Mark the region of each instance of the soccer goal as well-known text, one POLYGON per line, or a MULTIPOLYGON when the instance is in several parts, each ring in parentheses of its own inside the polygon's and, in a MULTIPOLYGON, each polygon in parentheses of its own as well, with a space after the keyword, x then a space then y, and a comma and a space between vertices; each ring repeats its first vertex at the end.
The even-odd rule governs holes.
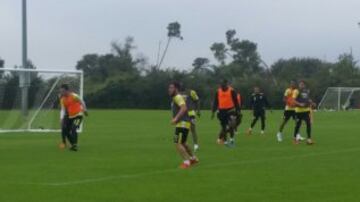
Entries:
POLYGON ((319 110, 338 111, 342 110, 359 109, 360 109, 360 87, 329 87, 326 91, 318 107, 319 110))
POLYGON ((59 92, 59 87, 65 83, 69 85, 73 91, 83 97, 83 71, 77 71, 50 70, 38 69, 18 69, 0 68, 0 132, 60 132, 60 115, 59 92))

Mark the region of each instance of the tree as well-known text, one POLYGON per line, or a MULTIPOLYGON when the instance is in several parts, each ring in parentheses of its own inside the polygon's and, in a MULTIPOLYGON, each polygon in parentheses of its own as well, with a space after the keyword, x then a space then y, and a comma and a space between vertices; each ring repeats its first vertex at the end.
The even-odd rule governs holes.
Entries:
POLYGON ((194 69, 193 71, 195 71, 207 68, 209 66, 209 62, 210 62, 208 58, 205 58, 200 57, 196 58, 193 62, 192 67, 193 65, 194 69))
POLYGON ((213 43, 211 47, 210 46, 210 50, 213 52, 215 59, 219 60, 218 61, 221 65, 225 65, 225 63, 227 51, 226 45, 223 43, 213 43))
POLYGON ((168 34, 167 33, 168 38, 167 43, 164 50, 160 60, 159 64, 157 64, 157 68, 160 68, 163 62, 168 51, 169 46, 172 39, 176 39, 177 38, 181 40, 183 40, 183 37, 181 35, 181 27, 180 23, 176 22, 171 22, 173 23, 169 23, 168 28, 167 26, 168 34))
POLYGON ((5 61, 0 58, 0 68, 4 68, 5 61))

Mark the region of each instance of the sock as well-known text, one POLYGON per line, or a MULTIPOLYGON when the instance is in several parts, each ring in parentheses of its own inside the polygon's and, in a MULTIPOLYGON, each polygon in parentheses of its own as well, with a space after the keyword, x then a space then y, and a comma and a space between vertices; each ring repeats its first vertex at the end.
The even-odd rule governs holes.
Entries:
POLYGON ((189 165, 190 165, 190 160, 186 160, 185 159, 184 164, 189 165))

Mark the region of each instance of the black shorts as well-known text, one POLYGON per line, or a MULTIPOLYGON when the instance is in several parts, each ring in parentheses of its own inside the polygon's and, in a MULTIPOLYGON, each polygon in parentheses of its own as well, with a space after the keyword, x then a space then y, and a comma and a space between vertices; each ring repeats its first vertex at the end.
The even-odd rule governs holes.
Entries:
POLYGON ((196 124, 196 116, 189 116, 190 120, 190 123, 194 125, 196 124))
POLYGON ((223 129, 226 129, 228 127, 231 120, 236 120, 237 118, 237 113, 232 109, 228 110, 219 110, 218 114, 217 115, 218 118, 223 129))
POLYGON ((289 120, 292 118, 294 121, 296 118, 296 114, 295 110, 285 110, 284 113, 284 117, 283 115, 284 120, 288 121, 289 120))
POLYGON ((264 109, 259 109, 261 110, 253 110, 253 115, 255 118, 264 117, 265 117, 265 113, 266 114, 264 109))
POLYGON ((189 129, 185 128, 176 127, 174 137, 174 143, 179 144, 179 143, 183 144, 186 143, 188 134, 189 133, 189 129))
POLYGON ((310 112, 298 112, 300 113, 296 113, 296 120, 299 121, 310 121, 310 112))
POLYGON ((69 118, 65 118, 64 120, 64 124, 63 129, 68 130, 76 130, 80 128, 83 118, 82 116, 75 116, 77 117, 69 118))

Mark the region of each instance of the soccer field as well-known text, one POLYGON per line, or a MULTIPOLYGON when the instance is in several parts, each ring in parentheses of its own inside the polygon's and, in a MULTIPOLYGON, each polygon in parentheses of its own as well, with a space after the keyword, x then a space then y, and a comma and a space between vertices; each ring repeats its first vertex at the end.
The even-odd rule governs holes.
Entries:
POLYGON ((198 124, 201 149, 198 153, 201 163, 189 170, 178 169, 181 160, 176 153, 172 141, 173 128, 170 124, 170 111, 120 110, 116 111, 94 110, 86 120, 84 133, 80 136, 80 151, 76 153, 68 151, 60 151, 57 147, 60 138, 58 134, 0 134, 0 141, 0 202, 42 202, 48 201, 55 202, 74 201, 78 202, 147 201, 161 202, 226 201, 264 202, 315 201, 347 201, 351 202, 360 201, 360 168, 360 123, 360 112, 319 112, 315 114, 314 137, 316 144, 312 146, 292 144, 291 140, 294 123, 290 122, 286 129, 286 140, 282 143, 277 143, 275 135, 281 118, 281 112, 268 113, 268 127, 267 134, 262 136, 255 131, 253 136, 246 136, 245 131, 250 123, 250 112, 245 112, 235 148, 228 148, 215 144, 219 128, 217 120, 210 121, 210 112, 204 113, 198 124))

